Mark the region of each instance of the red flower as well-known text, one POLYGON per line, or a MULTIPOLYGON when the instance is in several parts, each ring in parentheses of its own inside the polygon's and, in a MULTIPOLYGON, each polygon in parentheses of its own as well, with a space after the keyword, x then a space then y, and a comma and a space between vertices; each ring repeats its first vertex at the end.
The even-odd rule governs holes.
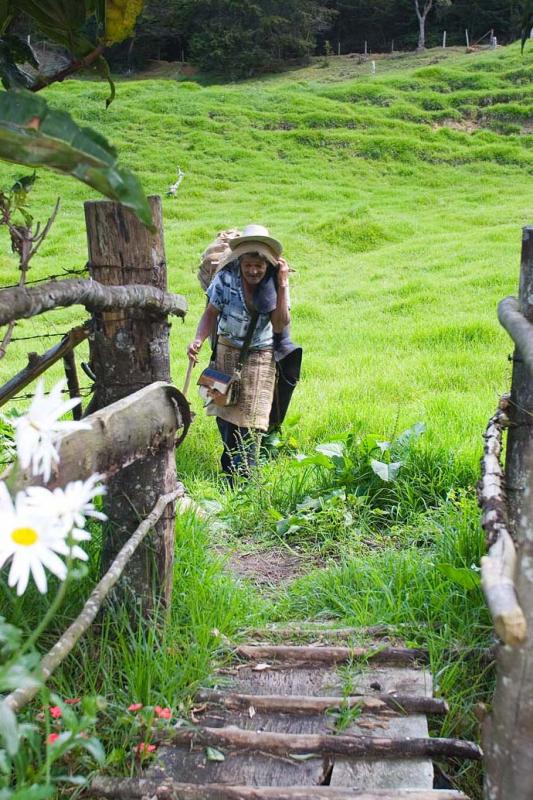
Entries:
POLYGON ((49 712, 51 716, 55 719, 58 719, 62 717, 62 711, 60 707, 58 706, 53 706, 49 708, 49 712))
POLYGON ((68 698, 64 700, 65 703, 69 705, 73 705, 78 704, 81 700, 81 698, 77 697, 73 698, 68 698))
POLYGON ((50 745, 54 744, 59 737, 59 733, 51 733, 47 736, 46 740, 46 744, 50 745))
POLYGON ((155 706, 154 711, 158 718, 163 719, 171 719, 172 715, 171 709, 167 707, 163 708, 159 706, 155 706))
POLYGON ((140 703, 134 703, 129 706, 127 710, 132 712, 136 712, 142 709, 144 704, 140 703))
POLYGON ((133 747, 133 751, 138 755, 142 757, 149 754, 154 752, 156 750, 156 746, 152 744, 148 744, 143 742, 133 747))

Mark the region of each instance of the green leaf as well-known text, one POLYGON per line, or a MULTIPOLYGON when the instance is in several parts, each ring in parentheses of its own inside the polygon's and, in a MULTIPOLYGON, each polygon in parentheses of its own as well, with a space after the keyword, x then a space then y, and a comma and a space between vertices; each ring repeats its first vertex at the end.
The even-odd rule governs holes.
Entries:
POLYGON ((344 442, 340 441, 335 441, 333 442, 325 443, 317 445, 315 448, 317 452, 330 457, 336 456, 338 457, 342 457, 345 451, 345 447, 344 442))
POLYGON ((66 783, 77 786, 84 786, 88 783, 88 779, 86 777, 78 775, 54 775, 54 781, 66 783))
POLYGON ((17 0, 17 8, 25 13, 35 21, 43 34, 49 39, 63 46, 76 56, 81 57, 91 52, 96 46, 95 42, 91 41, 85 33, 85 25, 94 12, 94 3, 90 0, 76 0, 72 2, 65 2, 65 0, 17 0))
POLYGON ((18 628, 5 621, 5 618, 0 617, 0 652, 4 655, 16 651, 20 645, 22 633, 18 628))
POLYGON ((11 771, 11 764, 10 760, 7 755, 6 751, 4 749, 0 749, 0 772, 6 775, 9 775, 11 771))
POLYGON ((72 175, 111 199, 119 202, 132 210, 147 227, 153 230, 151 211, 139 181, 131 172, 117 166, 117 154, 113 147, 100 135, 88 128, 80 128, 67 113, 50 109, 43 98, 26 91, 9 90, 0 94, 0 158, 17 163, 37 167, 42 166, 64 174, 72 175))
POLYGON ((31 86, 33 79, 25 70, 17 66, 17 61, 24 61, 27 59, 17 59, 16 55, 11 48, 9 40, 16 37, 7 37, 0 38, 0 74, 4 88, 16 87, 23 88, 31 86))
POLYGON ((99 765, 103 765, 105 762, 105 752, 100 740, 95 737, 91 737, 87 739, 77 736, 76 743, 82 746, 95 760, 99 765))
POLYGON ((212 761, 219 762, 225 761, 225 755, 219 750, 215 748, 209 746, 205 748, 206 758, 208 761, 212 761))
POLYGON ((14 713, 3 699, 0 703, 0 737, 3 740, 6 751, 10 756, 14 756, 18 752, 19 744, 19 738, 16 717, 14 713))
POLYGON ((41 684, 29 670, 24 665, 15 663, 8 667, 0 667, 0 692, 10 691, 14 689, 22 688, 39 687, 41 684))
POLYGON ((9 800, 44 800, 55 793, 55 789, 53 785, 49 784, 47 785, 34 785, 22 788, 9 795, 9 800))
POLYGON ((3 42, 9 49, 13 60, 17 63, 28 63, 36 69, 39 69, 39 64, 32 48, 26 40, 11 34, 7 34, 2 37, 3 42))
POLYGON ((401 461, 388 464, 371 458, 370 465, 375 474, 383 480, 387 482, 392 482, 396 480, 400 469, 403 464, 401 461))
POLYGON ((317 758, 317 754, 312 753, 309 753, 305 754, 289 754, 289 757, 294 760, 299 761, 306 761, 315 758, 317 758))
POLYGON ((402 446, 406 444, 411 440, 417 438, 425 432, 426 428, 425 424, 422 422, 418 422, 411 427, 401 433, 395 440, 394 444, 397 445, 402 446))
POLYGON ((333 469, 334 465, 332 459, 323 454, 318 453, 312 456, 307 456, 304 454, 297 454, 295 458, 301 466, 306 466, 313 465, 327 468, 328 469, 333 469))
POLYGON ((447 577, 455 583, 469 591, 476 589, 480 586, 480 575, 472 569, 465 567, 460 568, 447 563, 441 563, 436 565, 439 572, 447 577))

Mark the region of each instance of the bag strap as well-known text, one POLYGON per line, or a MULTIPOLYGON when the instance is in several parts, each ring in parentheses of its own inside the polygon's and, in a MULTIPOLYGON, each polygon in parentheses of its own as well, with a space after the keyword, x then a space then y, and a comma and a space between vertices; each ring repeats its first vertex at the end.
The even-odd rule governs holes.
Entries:
POLYGON ((240 374, 241 372, 248 354, 253 336, 259 316, 259 311, 253 310, 250 321, 244 341, 239 356, 235 369, 235 372, 240 374))

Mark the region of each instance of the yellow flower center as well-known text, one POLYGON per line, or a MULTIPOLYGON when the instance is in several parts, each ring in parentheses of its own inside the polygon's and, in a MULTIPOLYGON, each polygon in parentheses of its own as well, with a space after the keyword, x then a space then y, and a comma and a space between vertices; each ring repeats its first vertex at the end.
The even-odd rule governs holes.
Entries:
POLYGON ((34 544, 39 538, 37 532, 32 528, 15 528, 11 533, 11 537, 14 542, 19 545, 26 546, 30 546, 34 544))

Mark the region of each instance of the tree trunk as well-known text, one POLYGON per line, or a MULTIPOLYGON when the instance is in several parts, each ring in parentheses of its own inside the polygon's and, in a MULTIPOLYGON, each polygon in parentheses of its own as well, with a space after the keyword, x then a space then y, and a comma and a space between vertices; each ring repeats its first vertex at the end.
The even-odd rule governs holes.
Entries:
MULTIPOLYGON (((170 382, 169 346, 169 324, 163 316, 149 316, 143 309, 122 309, 94 313, 94 333, 90 342, 90 360, 95 377, 95 408, 102 408, 156 381, 170 382)), ((85 203, 90 274, 93 279, 107 285, 149 284, 165 292, 167 280, 160 197, 151 197, 150 202, 156 233, 152 235, 133 214, 118 203, 103 201, 85 203)), ((102 567, 105 572, 140 520, 145 518, 160 496, 176 490, 176 471, 173 445, 164 440, 158 449, 146 455, 144 459, 127 467, 109 481, 104 510, 109 517, 102 555, 102 567)), ((174 538, 174 504, 170 504, 155 527, 155 534, 147 539, 134 555, 119 585, 119 593, 132 610, 150 611, 158 602, 166 606, 170 602, 174 538)))
POLYGON ((425 50, 425 30, 426 20, 430 10, 431 10, 433 4, 433 0, 425 0, 423 10, 420 10, 419 0, 414 0, 415 9, 419 25, 419 35, 417 47, 417 51, 421 51, 425 50))
POLYGON ((417 51, 421 51, 425 50, 425 26, 426 16, 418 16, 419 26, 419 34, 417 47, 417 51))
MULTIPOLYGON (((506 489, 509 505, 509 526, 517 544, 517 561, 515 584, 519 603, 525 615, 529 634, 526 642, 517 647, 502 646, 498 655, 498 676, 492 712, 485 729, 486 759, 485 800, 529 800, 533 795, 533 523, 533 497, 531 492, 533 472, 533 377, 517 348, 514 357, 511 396, 509 410, 510 425, 508 437, 506 464, 506 489)), ((533 323, 533 227, 525 227, 523 236, 519 299, 521 313, 533 323)))

